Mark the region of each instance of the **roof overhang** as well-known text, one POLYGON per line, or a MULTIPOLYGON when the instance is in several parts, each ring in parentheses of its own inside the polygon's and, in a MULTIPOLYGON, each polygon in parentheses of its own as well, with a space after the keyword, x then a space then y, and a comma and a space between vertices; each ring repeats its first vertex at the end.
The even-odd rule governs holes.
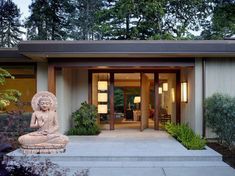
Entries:
POLYGON ((16 48, 0 48, 0 61, 3 62, 32 62, 32 59, 31 59, 20 54, 19 53, 18 49, 16 48))
POLYGON ((138 58, 144 58, 148 57, 153 58, 178 58, 207 57, 235 57, 235 40, 199 40, 197 41, 24 41, 19 44, 18 49, 19 53, 36 61, 45 61, 51 58, 138 58))

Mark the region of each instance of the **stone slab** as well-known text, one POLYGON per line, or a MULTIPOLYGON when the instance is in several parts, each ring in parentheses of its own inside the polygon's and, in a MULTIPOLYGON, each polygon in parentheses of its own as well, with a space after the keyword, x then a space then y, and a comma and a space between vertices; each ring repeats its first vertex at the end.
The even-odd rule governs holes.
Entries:
POLYGON ((165 175, 168 176, 235 176, 235 170, 232 168, 228 166, 226 167, 176 167, 164 168, 165 175))
POLYGON ((162 168, 104 168, 91 168, 89 172, 89 176, 126 176, 124 175, 129 176, 165 176, 162 168))

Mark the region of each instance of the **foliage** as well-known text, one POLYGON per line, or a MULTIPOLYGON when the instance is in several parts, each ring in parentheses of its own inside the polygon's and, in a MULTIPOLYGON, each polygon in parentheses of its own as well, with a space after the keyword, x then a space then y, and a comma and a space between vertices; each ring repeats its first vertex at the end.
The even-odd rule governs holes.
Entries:
POLYGON ((132 39, 139 39, 143 40, 150 39, 187 39, 186 35, 191 36, 189 30, 199 30, 200 23, 208 16, 208 4, 203 0, 194 0, 190 1, 180 0, 181 1, 170 0, 150 1, 140 0, 136 1, 136 0, 110 0, 106 2, 106 7, 99 11, 97 17, 98 17, 98 21, 97 25, 101 33, 103 39, 123 39, 127 40, 132 39))
POLYGON ((218 135, 219 143, 224 144, 230 148, 232 147, 233 141, 235 141, 235 97, 232 97, 228 95, 217 93, 209 97, 205 100, 205 113, 207 125, 209 127, 218 135))
MULTIPOLYGON (((21 95, 21 94, 18 90, 14 89, 6 89, 8 90, 4 90, 0 92, 0 110, 4 110, 6 107, 7 106, 12 102, 17 102, 19 98, 21 95)), ((6 78, 9 78, 14 79, 13 75, 12 77, 11 75, 8 71, 1 68, 0 69, 0 84, 3 85, 4 85, 6 78)))
POLYGON ((73 4, 74 5, 74 9, 73 14, 71 19, 71 23, 73 27, 70 34, 70 38, 77 40, 92 40, 99 39, 99 33, 98 35, 96 28, 95 30, 96 18, 96 14, 103 6, 103 1, 101 0, 75 0, 73 4))
POLYGON ((36 130, 29 127, 31 117, 31 113, 24 113, 21 111, 11 111, 13 112, 4 113, 0 114, 0 144, 9 144, 14 148, 12 149, 17 149, 19 146, 18 141, 18 137, 27 133, 34 131, 34 130, 36 130))
POLYGON ((72 118, 74 122, 74 128, 70 129, 68 133, 70 135, 93 135, 98 134, 100 133, 100 129, 96 122, 97 117, 98 113, 97 112, 97 108, 93 105, 88 104, 87 102, 83 102, 78 110, 72 113, 72 118))
POLYGON ((210 21, 204 21, 206 22, 202 25, 203 29, 201 36, 204 39, 222 39, 231 37, 235 35, 235 12, 234 14, 235 8, 235 1, 233 0, 219 0, 221 1, 215 0, 209 0, 210 6, 209 8, 211 12, 210 19, 211 17, 210 21))
POLYGON ((80 171, 77 171, 73 173, 70 172, 70 169, 67 169, 59 167, 59 165, 52 162, 51 160, 47 159, 44 161, 40 161, 39 158, 35 157, 22 156, 19 160, 18 160, 8 157, 3 162, 6 169, 7 173, 6 175, 17 176, 41 176, 41 175, 45 176, 54 175, 65 176, 69 174, 69 175, 78 176, 88 176, 89 171, 88 169, 84 169, 80 171))
POLYGON ((13 0, 0 0, 0 47, 12 47, 16 45, 21 39, 21 34, 25 33, 19 28, 23 26, 21 23, 20 18, 20 12, 19 8, 17 8, 16 4, 11 1, 13 0))
POLYGON ((169 134, 170 134, 178 140, 187 148, 193 150, 199 150, 204 149, 204 148, 206 144, 206 140, 200 137, 202 136, 195 134, 191 128, 189 128, 187 124, 175 124, 171 122, 167 122, 165 126, 165 128, 169 134))
POLYGON ((30 8, 31 14, 27 20, 26 23, 27 33, 27 37, 28 39, 39 40, 64 40, 68 38, 68 34, 71 29, 72 28, 70 18, 71 20, 71 15, 74 10, 74 6, 72 5, 71 0, 33 0, 32 3, 29 8, 30 8))
POLYGON ((114 104, 115 108, 114 106, 116 112, 123 112, 124 106, 124 97, 123 93, 124 93, 122 89, 120 88, 115 88, 114 91, 114 104))

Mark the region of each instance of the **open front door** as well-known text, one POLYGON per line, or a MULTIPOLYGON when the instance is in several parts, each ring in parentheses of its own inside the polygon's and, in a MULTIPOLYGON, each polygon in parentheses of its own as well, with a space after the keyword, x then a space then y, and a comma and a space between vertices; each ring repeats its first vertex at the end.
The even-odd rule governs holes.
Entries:
POLYGON ((150 95, 150 82, 146 74, 145 73, 141 73, 141 119, 140 130, 142 131, 147 128, 148 128, 149 109, 150 95))

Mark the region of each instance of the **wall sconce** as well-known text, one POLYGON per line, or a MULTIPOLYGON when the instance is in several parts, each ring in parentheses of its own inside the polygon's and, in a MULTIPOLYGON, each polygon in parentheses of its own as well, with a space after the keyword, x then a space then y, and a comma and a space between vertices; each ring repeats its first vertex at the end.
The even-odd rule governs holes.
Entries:
POLYGON ((141 97, 139 96, 135 96, 134 99, 134 103, 140 103, 141 101, 141 97))
POLYGON ((108 82, 106 81, 98 81, 98 90, 103 91, 109 90, 108 89, 108 82))
POLYGON ((182 82, 181 85, 181 102, 183 102, 187 103, 188 101, 188 83, 186 82, 182 82))
POLYGON ((161 88, 163 87, 159 87, 158 93, 161 94, 162 94, 163 89, 161 88))
POLYGON ((108 101, 108 97, 107 93, 98 93, 98 102, 107 102, 108 101))
POLYGON ((175 101, 175 89, 173 88, 171 88, 171 91, 172 103, 176 102, 175 101))
POLYGON ((167 83, 163 83, 163 91, 168 91, 168 83, 166 82, 167 83))
POLYGON ((107 114, 108 110, 107 105, 98 105, 98 113, 101 114, 107 114))

